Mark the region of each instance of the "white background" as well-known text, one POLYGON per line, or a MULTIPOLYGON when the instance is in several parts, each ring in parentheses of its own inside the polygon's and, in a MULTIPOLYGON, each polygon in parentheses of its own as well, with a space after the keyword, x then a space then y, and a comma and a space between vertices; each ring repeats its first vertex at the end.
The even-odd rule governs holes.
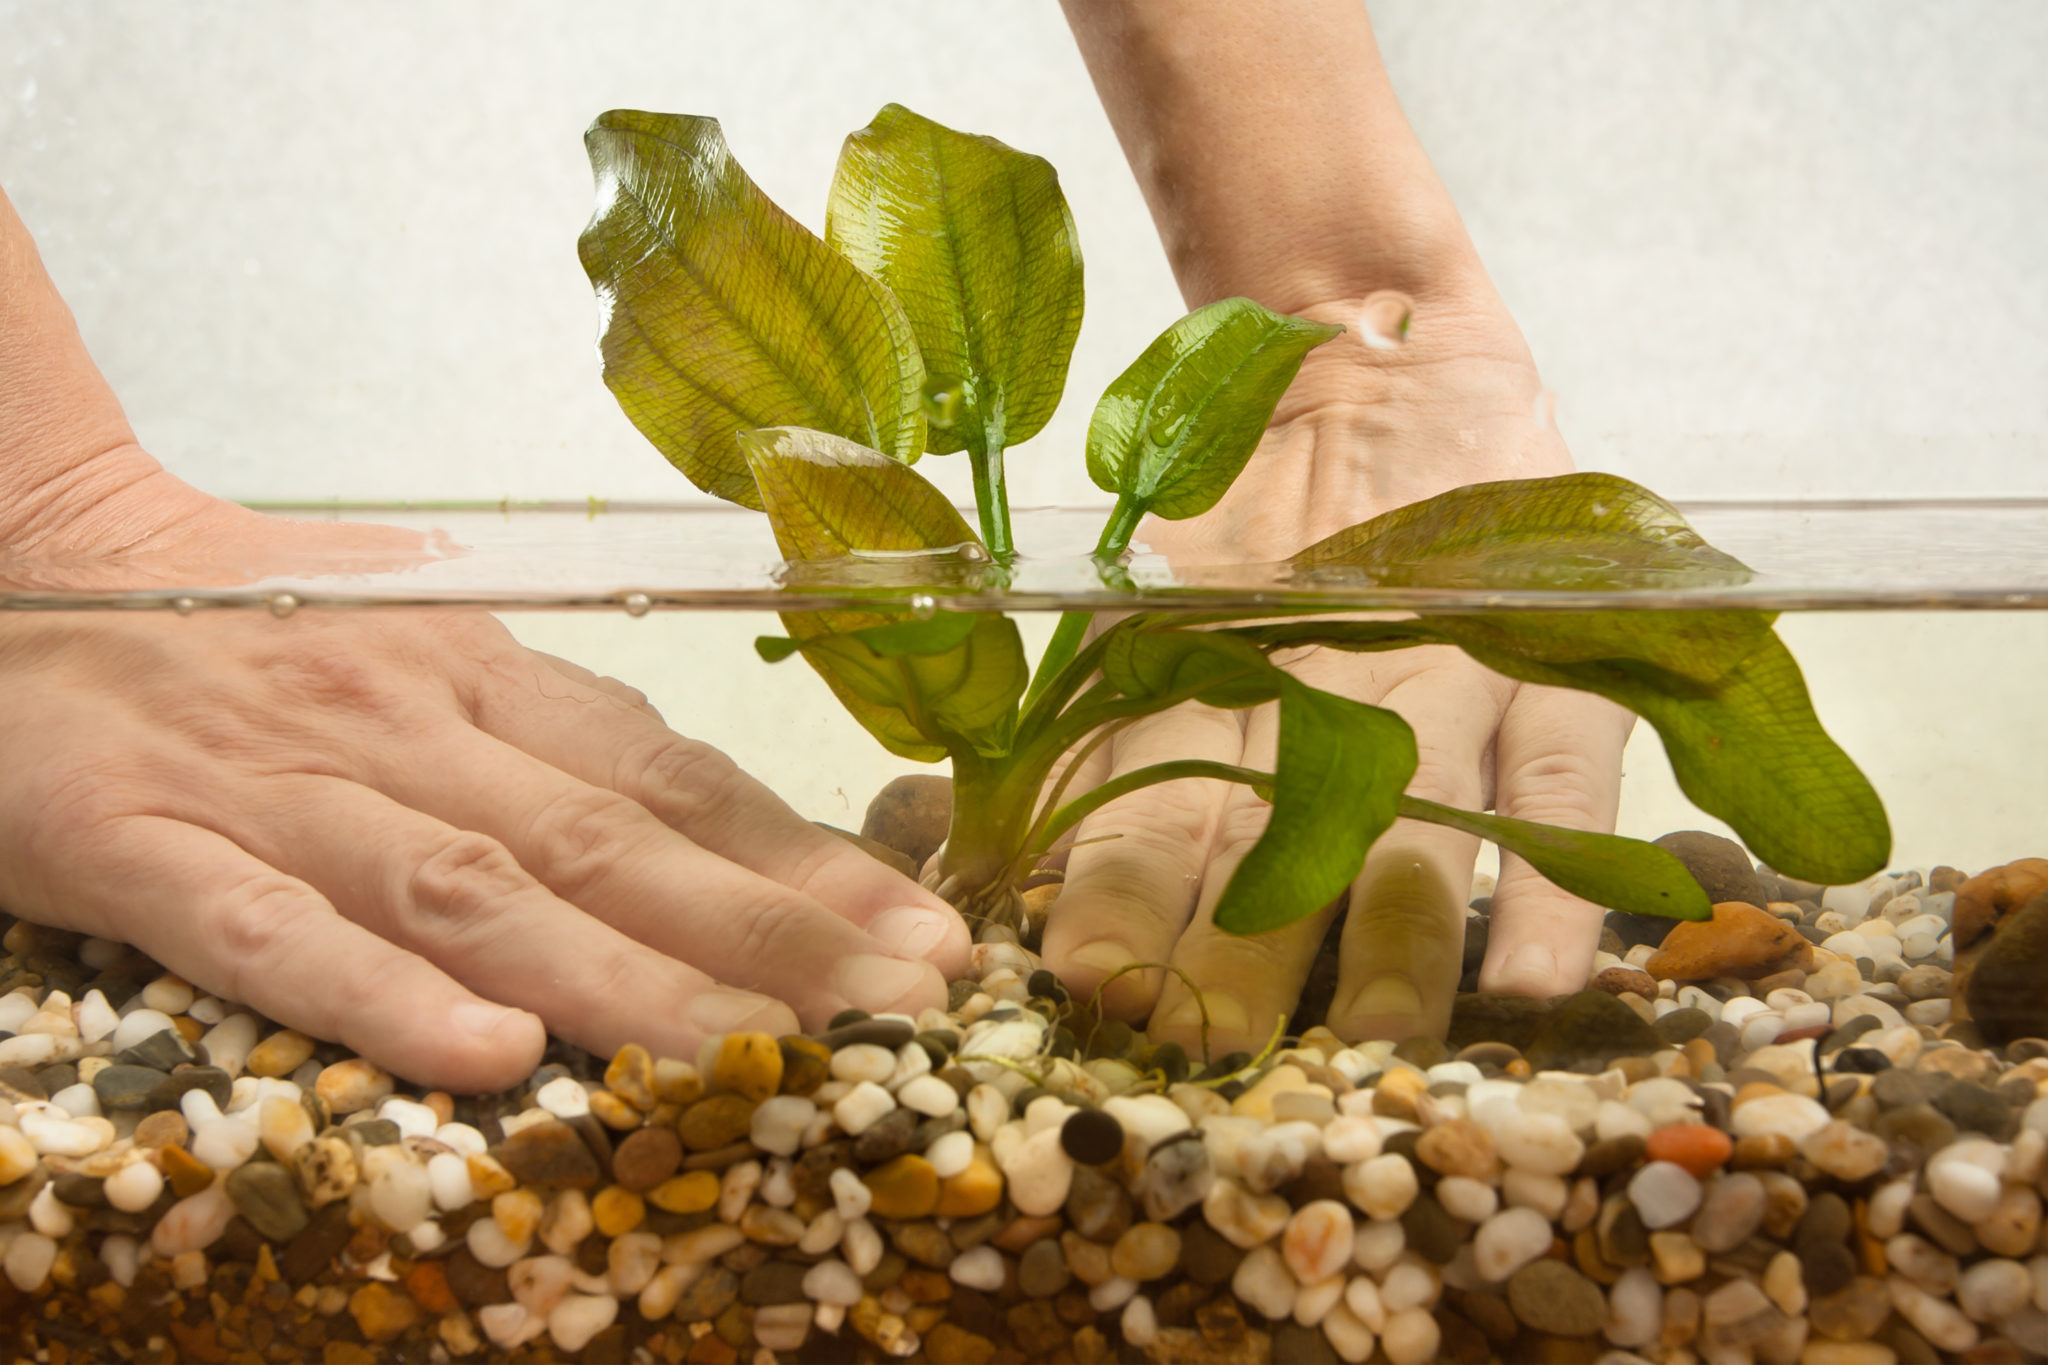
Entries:
MULTIPOLYGON (((0 1, 0 174, 148 447, 201 487, 241 498, 686 497, 691 489, 633 432, 596 377, 593 305, 573 247, 591 200, 579 131, 606 106, 716 114, 743 165, 789 211, 816 227, 840 138, 889 100, 1047 156, 1060 168, 1088 257, 1089 312, 1061 416, 1011 463, 1018 503, 1097 501, 1077 454, 1093 396, 1181 307, 1143 207, 1055 6, 988 0, 341 4, 0 1)), ((1370 7, 1398 92, 1536 352, 1581 466, 1616 470, 1676 497, 2048 495, 2048 5, 2036 0, 1664 0, 1376 0, 1370 7)), ((1792 625, 1825 715, 1891 801, 1904 855, 1987 861, 2029 834, 2019 813, 2048 809, 2038 702, 2044 629, 1886 619, 1792 625)), ((848 818, 833 790, 862 794, 894 768, 792 668, 769 687, 752 658, 691 648, 677 624, 555 620, 515 624, 648 687, 678 725, 723 742, 817 816, 848 818)), ((1650 834, 1691 819, 1639 741, 1624 827, 1650 834)))

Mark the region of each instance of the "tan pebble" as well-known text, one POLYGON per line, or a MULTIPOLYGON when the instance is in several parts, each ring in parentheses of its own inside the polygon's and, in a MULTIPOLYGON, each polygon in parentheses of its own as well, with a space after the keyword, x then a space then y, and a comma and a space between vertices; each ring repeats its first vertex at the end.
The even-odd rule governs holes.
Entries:
POLYGON ((1485 1129, 1468 1119, 1454 1119, 1425 1131, 1416 1142, 1416 1156, 1425 1164, 1442 1175, 1463 1177, 1490 1182, 1497 1176, 1499 1164, 1494 1142, 1485 1129))
POLYGON ((40 1158, 35 1149, 19 1129, 11 1124, 0 1125, 0 1185, 11 1184, 24 1178, 37 1168, 40 1158))
POLYGON ((1669 1286, 1687 1282, 1698 1278, 1706 1272, 1705 1254, 1689 1234, 1671 1231, 1650 1233, 1649 1240, 1655 1274, 1659 1283, 1669 1286))
POLYGON ((1781 1250, 1773 1256, 1766 1269, 1762 1282, 1764 1292, 1781 1312, 1791 1317, 1797 1317, 1806 1311, 1808 1296, 1803 1281, 1803 1272, 1797 1256, 1789 1251, 1781 1250))
POLYGON ((465 1164, 474 1197, 478 1200, 489 1199, 516 1188, 517 1182, 499 1161, 485 1152, 465 1156, 465 1164))
POLYGON ((2019 1259, 2030 1256, 2035 1249, 2042 1222, 2041 1199, 2033 1189, 2009 1184, 2003 1186, 1999 1200, 1992 1213, 1973 1226, 1978 1241, 1994 1255, 2019 1259))
POLYGON ((713 1066, 711 1080, 714 1087, 738 1093, 756 1102, 765 1100, 779 1092, 783 1068, 783 1056, 774 1036, 764 1033, 735 1033, 725 1036, 720 1044, 713 1066))
POLYGON ((444 1125, 453 1121, 454 1113, 454 1099, 448 1092, 438 1090, 427 1093, 420 1097, 420 1102, 432 1112, 438 1125, 444 1125))
POLYGON ((640 1127, 645 1119, 644 1113, 618 1094, 610 1090, 596 1090, 589 1097, 590 1112, 607 1127, 616 1131, 629 1131, 640 1127))
MULTIPOLYGON (((299 1187, 306 1203, 316 1209, 348 1196, 357 1184, 358 1172, 353 1150, 343 1137, 330 1132, 302 1147, 294 1164, 299 1187)), ((182 1149, 165 1148, 165 1155, 182 1149)))
POLYGON ((361 1058, 351 1058, 324 1068, 315 1084, 315 1091, 333 1116, 341 1116, 372 1107, 394 1092, 395 1079, 373 1063, 361 1058))
POLYGON ((878 1217, 902 1220, 920 1219, 933 1215, 939 1199, 939 1178, 927 1160, 914 1154, 905 1154, 866 1174, 863 1178, 872 1193, 871 1213, 878 1217))
POLYGON ((1809 1197, 1802 1183, 1781 1171, 1759 1170, 1755 1172, 1765 1189, 1766 1199, 1762 1227, 1769 1236, 1782 1239, 1790 1236, 1807 1207, 1809 1197))
POLYGON ((757 1102, 736 1093, 721 1093, 708 1096, 689 1106, 678 1120, 677 1131, 685 1146, 693 1151, 708 1151, 732 1145, 749 1135, 757 1102))
POLYGON ((1110 1248, 1085 1238, 1070 1229, 1060 1234, 1060 1245, 1067 1264, 1077 1279, 1092 1288, 1107 1282, 1117 1274, 1112 1265, 1110 1248))
POLYGON ((721 1182, 714 1172, 698 1170, 671 1177, 657 1185, 647 1195, 647 1200, 666 1212, 677 1214, 693 1214, 707 1211, 717 1204, 721 1193, 721 1182))
POLYGON ((1130 1227, 1118 1238, 1110 1252, 1110 1264, 1116 1275, 1142 1282, 1162 1277, 1173 1269, 1179 1258, 1181 1247, 1181 1234, 1171 1226, 1153 1222, 1141 1222, 1130 1227))
POLYGON ((212 1186, 216 1172, 212 1168, 199 1161, 182 1146, 172 1146, 161 1149, 160 1162, 167 1180, 178 1198, 189 1198, 212 1186))
POLYGON ((1032 1244, 1046 1237, 1056 1236, 1060 1229, 1062 1220, 1057 1216, 1018 1216, 988 1241, 998 1249, 1020 1255, 1032 1244))
POLYGON ((535 1192, 520 1187, 493 1196, 491 1203, 491 1216, 506 1239, 515 1244, 525 1243, 535 1235, 544 1211, 542 1201, 535 1192))
POLYGON ((1002 1175, 986 1145, 977 1143, 968 1166, 964 1170, 941 1180, 934 1213, 945 1218, 977 1218, 993 1210, 1001 1200, 1004 1186, 1002 1175))
POLYGON ((1271 1119, 1273 1099, 1279 1094, 1294 1091, 1310 1091, 1319 1093, 1325 1098, 1332 1098, 1326 1088, 1312 1085, 1300 1067, 1295 1065, 1281 1065, 1272 1068, 1232 1103, 1231 1112, 1237 1116, 1271 1119))
POLYGON ((173 1026, 187 1043, 197 1043, 205 1034, 206 1026, 196 1019, 180 1014, 172 1019, 173 1026))
POLYGON ((1681 1286, 1672 1289, 1665 1295, 1663 1325, 1658 1343, 1669 1351, 1679 1350, 1689 1345, 1697 1336, 1701 1314, 1701 1302, 1697 1292, 1681 1286))
POLYGON ((1428 1082, 1421 1073, 1405 1067, 1399 1067, 1384 1073, 1375 1085, 1372 1111, 1375 1115, 1412 1120, 1416 1115, 1418 1099, 1426 1093, 1428 1082))
POLYGON ((615 1053, 604 1074, 604 1086, 629 1104, 643 1112, 651 1111, 656 1105, 654 1062, 644 1047, 636 1043, 627 1043, 615 1053))
POLYGON ((284 1029, 273 1033, 255 1045, 249 1052, 245 1062, 245 1070, 252 1076, 271 1078, 288 1076, 311 1057, 315 1045, 312 1039, 296 1030, 284 1029))
POLYGON ((1308 1202, 1292 1214, 1283 1232, 1281 1244, 1282 1256, 1290 1273, 1302 1284, 1315 1284, 1339 1275, 1352 1259, 1355 1235, 1353 1219, 1349 1207, 1335 1200, 1321 1199, 1308 1202))
POLYGON ((704 1092, 703 1081, 696 1067, 689 1062, 670 1058, 660 1058, 653 1064, 652 1091, 657 1101, 680 1105, 689 1105, 701 1098, 704 1092))
POLYGON ((1837 1118, 1808 1136, 1799 1146, 1800 1153, 1822 1171, 1842 1181, 1857 1182, 1875 1174, 1885 1166, 1890 1156, 1888 1145, 1880 1137, 1837 1118))
POLYGON ((1797 1145, 1789 1135, 1781 1133, 1766 1133, 1743 1137, 1736 1141, 1730 1164, 1734 1170, 1774 1169, 1784 1167, 1797 1152, 1797 1145))
POLYGON ((408 1295, 381 1283, 371 1282, 355 1290, 349 1299, 348 1310, 365 1338, 375 1343, 394 1341, 422 1318, 422 1308, 408 1295))
POLYGON ((758 1203, 749 1205, 740 1216, 739 1228, 749 1241, 768 1246, 794 1246, 803 1236, 806 1226, 804 1220, 791 1211, 758 1203))
POLYGON ((610 1185, 599 1191, 590 1201, 592 1215, 597 1231, 610 1238, 621 1237, 639 1227, 645 1217, 645 1203, 641 1196, 618 1185, 610 1185))

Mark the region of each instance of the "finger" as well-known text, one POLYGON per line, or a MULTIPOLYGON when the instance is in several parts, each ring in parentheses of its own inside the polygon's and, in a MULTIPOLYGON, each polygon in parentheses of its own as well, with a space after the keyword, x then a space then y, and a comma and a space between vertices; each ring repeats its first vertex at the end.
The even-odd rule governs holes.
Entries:
POLYGON ((453 980, 431 963, 352 922, 305 882, 277 870, 211 830, 152 814, 110 821, 74 842, 49 848, 53 884, 64 886, 67 903, 99 926, 94 932, 130 943, 191 982, 311 1035, 340 1042, 373 1062, 425 1085, 472 1093, 505 1089, 522 1081, 539 1064, 545 1044, 544 1028, 535 1016, 493 1003, 453 980))
POLYGON ((477 728, 582 782, 623 795, 695 844, 821 904, 871 935, 892 955, 927 960, 949 979, 964 972, 972 941, 964 922, 944 901, 837 836, 809 823, 717 749, 673 733, 650 713, 568 675, 568 687, 536 687, 532 668, 522 670, 514 657, 493 662, 469 703, 477 728))
POLYGON ((631 709, 643 712, 659 723, 662 719, 660 713, 642 691, 618 679, 599 674, 569 659, 543 651, 528 649, 531 654, 565 677, 589 689, 606 694, 631 709))
MULTIPOLYGON (((1113 750, 1109 742, 1072 750, 1060 759, 1048 775, 1043 799, 1051 799, 1056 791, 1062 804, 1098 787, 1112 775, 1113 750)), ((1045 854, 1036 865, 1035 870, 1058 871, 1064 880, 1075 841, 1080 837, 1078 827, 1061 838, 1057 847, 1045 854)))
MULTIPOLYGON (((1237 1051, 1258 1051, 1273 1037, 1280 1020, 1293 1011, 1335 909, 1330 908, 1281 928, 1255 935, 1230 934, 1213 924, 1214 910, 1239 864, 1266 830, 1272 807, 1245 787, 1233 784, 1224 792, 1210 857, 1203 870, 1200 903, 1192 921, 1174 946, 1171 959, 1194 988, 1175 975, 1165 981, 1147 1032, 1155 1040, 1180 1042, 1192 1055, 1202 1052, 1204 1016, 1208 1027, 1206 1057, 1237 1051)), ((1277 750, 1277 709, 1268 705, 1249 713, 1242 760, 1246 766, 1271 771, 1277 750)))
POLYGON ((538 1013, 553 1031, 605 1056, 632 1040, 664 1055, 691 1057, 707 1035, 733 1031, 792 1032, 797 1019, 786 1006, 759 995, 723 988, 700 968, 652 950, 553 895, 524 870, 501 843, 411 810, 366 787, 333 778, 294 775, 266 780, 243 793, 236 836, 260 857, 324 889, 339 911, 372 932, 439 965, 475 991, 538 1013))
POLYGON ((403 763, 385 761, 378 770, 376 786, 400 805, 499 841, 530 876, 557 896, 630 937, 732 985, 785 999, 814 1027, 846 1007, 910 1013, 944 1004, 946 982, 929 962, 895 955, 880 941, 804 894, 709 852, 657 820, 646 808, 616 791, 585 783, 516 748, 464 725, 450 723, 424 729, 403 763))
MULTIPOLYGON (((1083 1000, 1102 989, 1101 1006, 1109 1016, 1134 1020, 1145 1017, 1156 1000, 1164 973, 1157 968, 1115 974, 1134 963, 1164 963, 1192 915, 1228 784, 1202 779, 1183 779, 1141 789, 1113 802, 1080 824, 1069 858, 1065 886, 1052 908, 1042 942, 1046 964, 1083 1000)), ((1241 714, 1189 703, 1134 723, 1112 740, 1111 775, 1118 776, 1161 762, 1191 758, 1236 763, 1244 752, 1241 714)))
MULTIPOLYGON (((1443 827, 1399 819, 1374 843, 1354 884, 1340 948, 1339 979, 1329 1016, 1330 1027, 1346 1039, 1401 1038, 1423 1033, 1440 1035, 1447 1029, 1462 957, 1463 925, 1478 846, 1476 838, 1443 827)), ((1419 766, 1406 791, 1418 797, 1468 809, 1486 808, 1488 767, 1497 720, 1510 692, 1491 675, 1455 656, 1432 659, 1415 650, 1412 667, 1385 692, 1381 703, 1405 716, 1416 734, 1419 766)))
MULTIPOLYGON (((1612 832, 1618 808, 1622 752, 1635 717, 1602 698, 1560 689, 1524 686, 1506 711, 1495 743, 1499 774, 1496 804, 1500 815, 1578 830, 1612 832)), ((1603 918, 1600 907, 1556 887, 1521 859, 1503 851, 1500 879, 1492 899, 1487 952, 1480 974, 1481 990, 1545 996, 1581 989, 1589 976, 1603 918)))

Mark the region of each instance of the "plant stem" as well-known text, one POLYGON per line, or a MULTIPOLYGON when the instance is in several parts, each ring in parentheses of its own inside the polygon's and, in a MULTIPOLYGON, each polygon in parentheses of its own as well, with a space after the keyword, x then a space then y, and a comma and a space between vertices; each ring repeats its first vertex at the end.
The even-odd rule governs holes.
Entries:
POLYGON ((1007 564, 1014 554, 1013 534, 1004 476, 1005 439, 1003 415, 999 399, 995 411, 982 421, 967 441, 978 514, 987 548, 998 563, 1007 564))
POLYGON ((1174 780, 1203 778, 1242 783, 1270 793, 1275 777, 1273 773, 1207 760, 1173 760, 1150 765, 1124 774, 1102 784, 1050 814, 1033 840, 1038 852, 1050 847, 1069 829, 1115 799, 1144 787, 1174 780))
MULTIPOLYGON (((1056 676, 1075 658, 1085 638, 1092 613, 1081 611, 1063 612, 1021 706, 1027 714, 1056 676)), ((1143 508, 1127 494, 1121 494, 1099 538, 1093 558, 1105 568, 1124 553, 1143 514, 1143 508)))

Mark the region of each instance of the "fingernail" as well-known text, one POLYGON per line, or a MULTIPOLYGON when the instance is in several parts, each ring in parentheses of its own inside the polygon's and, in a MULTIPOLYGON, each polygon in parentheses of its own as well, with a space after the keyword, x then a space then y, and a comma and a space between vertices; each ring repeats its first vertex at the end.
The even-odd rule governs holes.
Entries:
POLYGON ((1501 991, 1547 994, 1551 992, 1558 974, 1558 963, 1554 951, 1545 945, 1531 942, 1516 948, 1503 962, 1498 970, 1490 974, 1489 989, 1501 991))
POLYGON ((698 995, 690 1003, 688 1010, 692 1023, 707 1033, 720 1033, 756 1030, 764 1018, 781 1013, 778 1006, 759 997, 734 992, 714 991, 698 995))
POLYGON ((944 942, 957 918, 948 913, 919 906, 903 906, 885 910, 874 917, 866 927, 867 933, 901 956, 915 958, 926 957, 944 942))
POLYGON ((507 1030, 516 1027, 524 1016, 525 1012, 482 1002, 466 1002, 452 1006, 449 1018, 454 1028, 478 1038, 495 1042, 500 1041, 507 1030))
POLYGON ((832 975, 833 984, 838 993, 855 1007, 872 1011, 889 1011, 937 975, 926 963, 875 954, 863 954, 844 958, 836 966, 832 975))
POLYGON ((1246 1006, 1236 998, 1219 993, 1210 993, 1200 1002, 1190 996, 1171 1007, 1165 1020, 1166 1025, 1175 1030, 1192 1034, 1199 1031, 1203 1023, 1203 1004, 1207 1009, 1207 1021, 1211 1033, 1212 1051, 1218 1054, 1232 1050, 1230 1043, 1250 1037, 1250 1023, 1246 1006))
MULTIPOLYGON (((1080 946, 1065 955, 1068 963, 1106 977, 1131 965, 1137 960, 1128 945, 1111 940, 1098 940, 1080 946)), ((1125 979, 1138 973, 1127 973, 1125 979)))
POLYGON ((1354 997, 1348 1014, 1353 1028, 1373 1037, 1401 1039, 1411 1036, 1419 1029, 1422 1013, 1422 1002, 1414 984, 1405 976, 1390 974, 1367 981, 1354 997))

